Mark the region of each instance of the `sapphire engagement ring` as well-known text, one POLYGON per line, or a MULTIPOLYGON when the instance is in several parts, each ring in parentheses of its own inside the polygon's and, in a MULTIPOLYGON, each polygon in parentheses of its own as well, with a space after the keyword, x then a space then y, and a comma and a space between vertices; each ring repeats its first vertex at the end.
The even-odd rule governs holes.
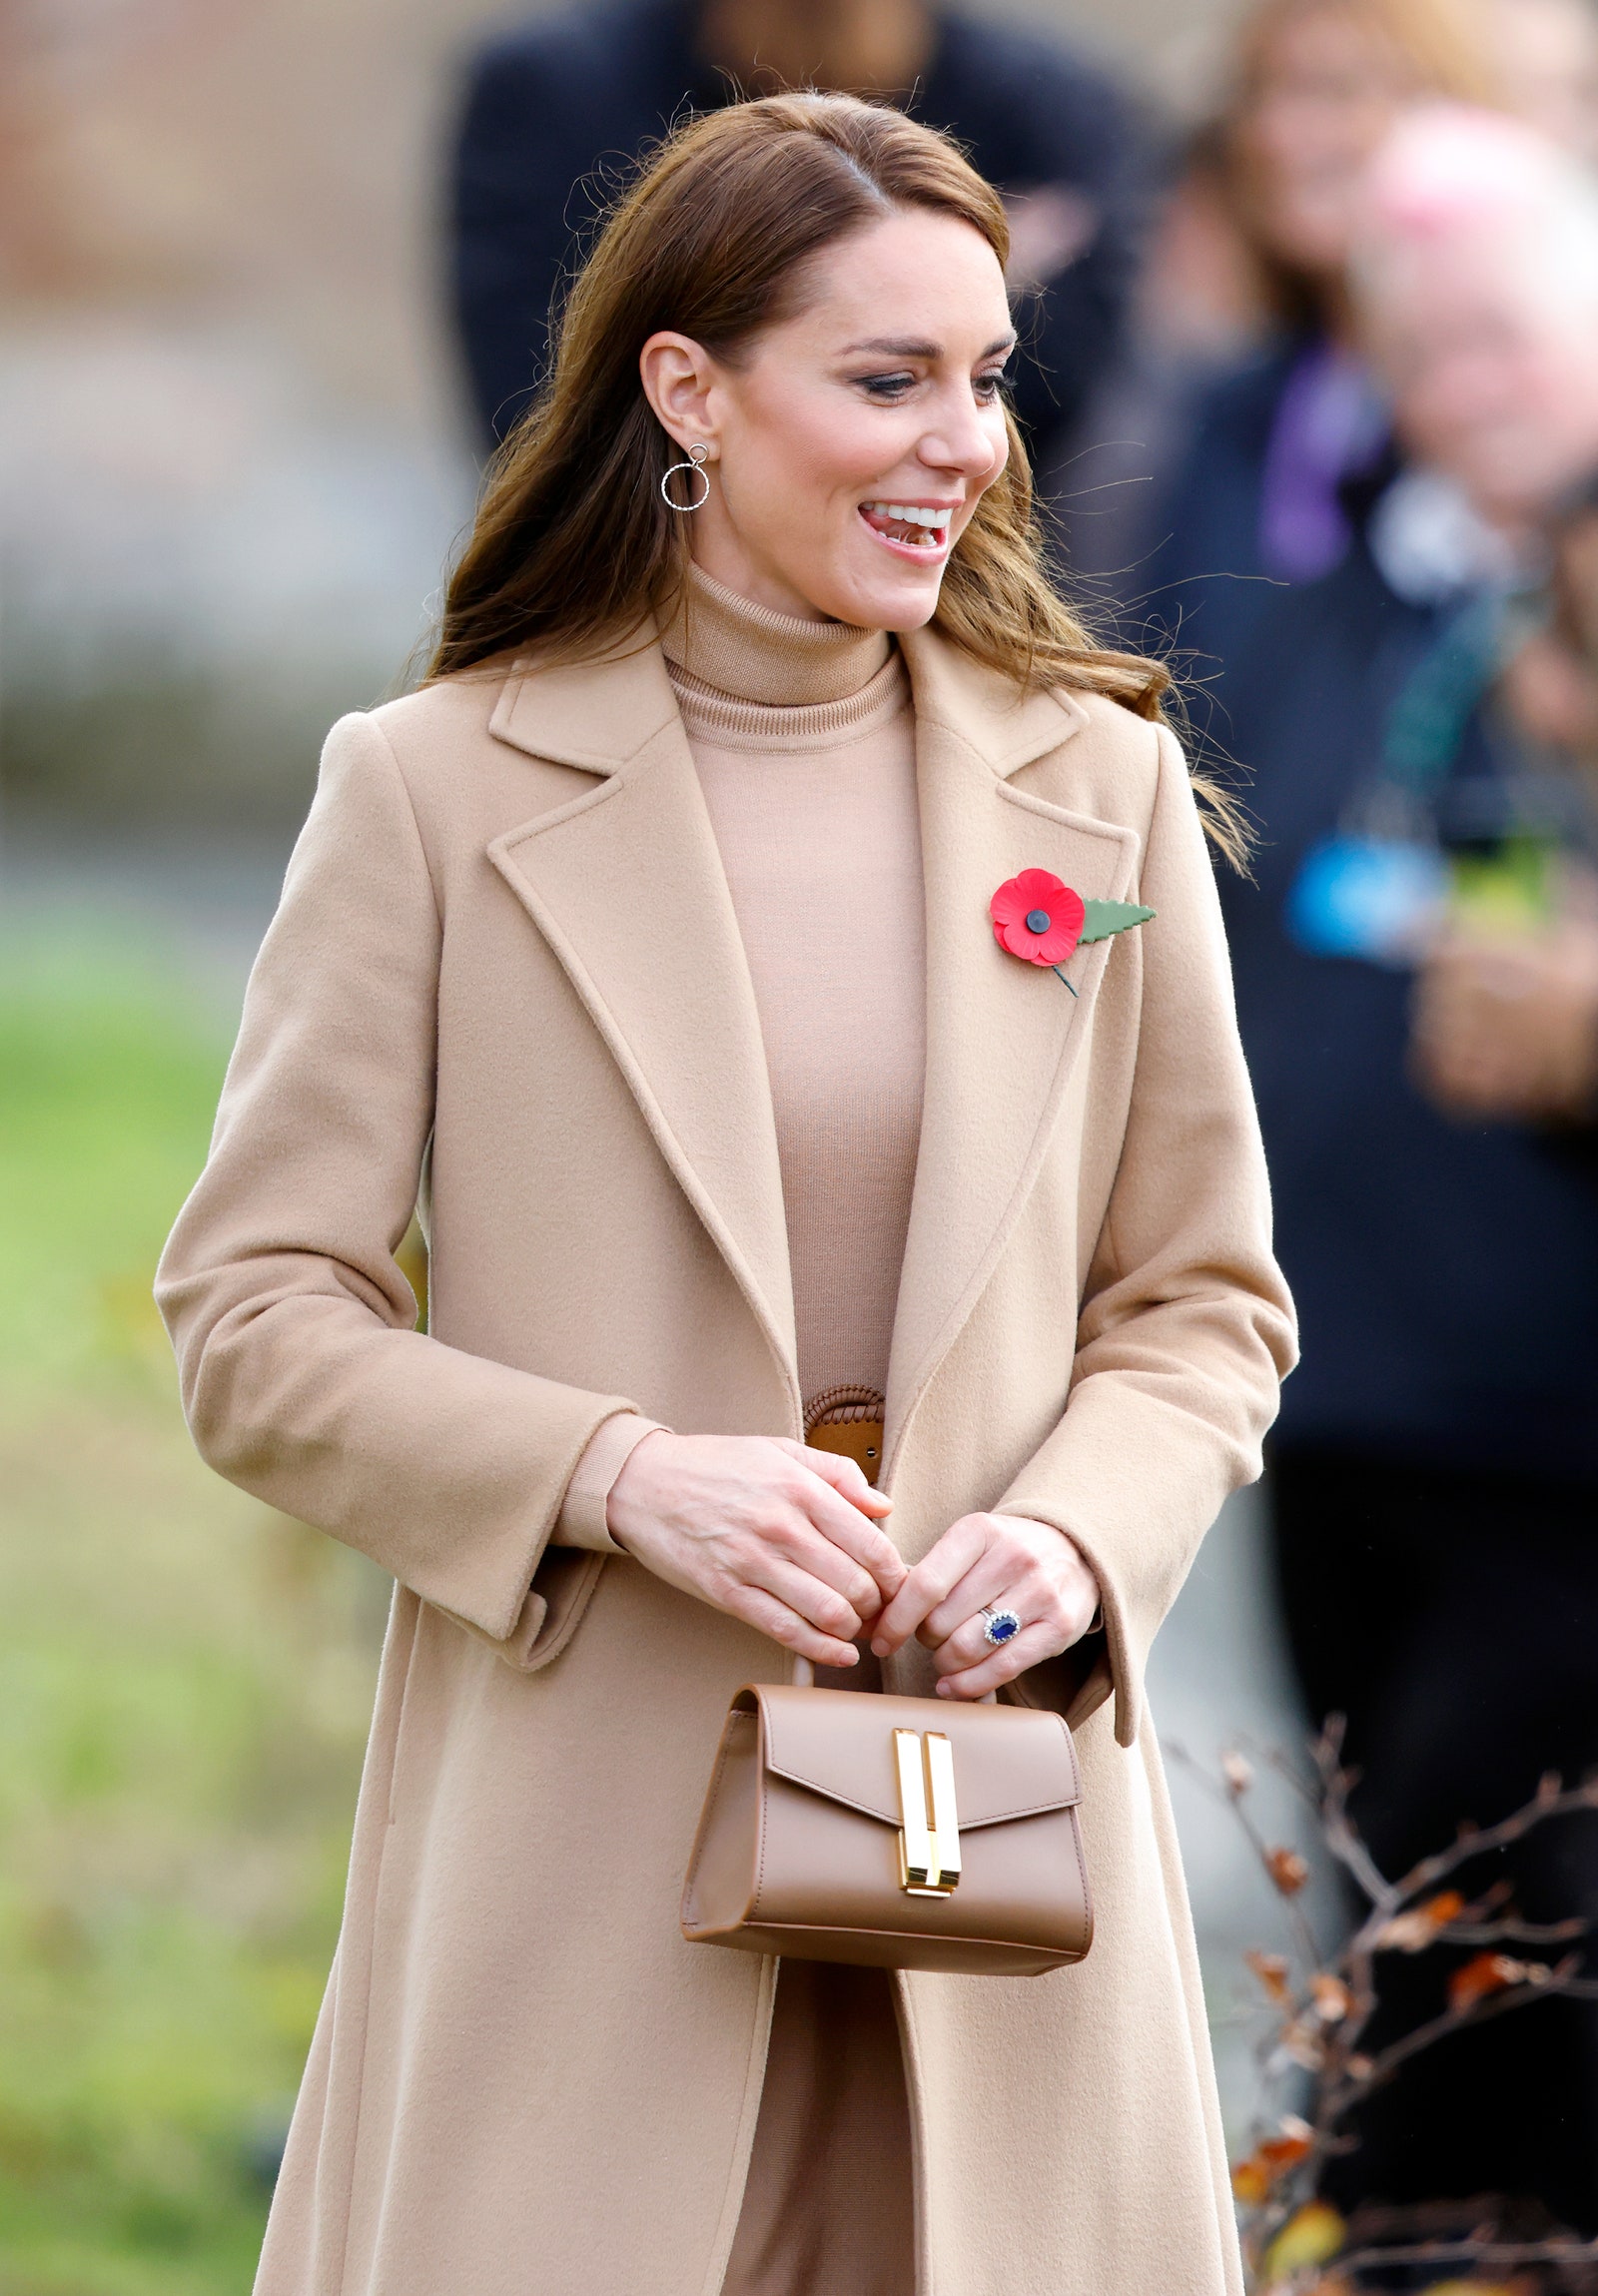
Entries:
POLYGON ((985 1640, 990 1646, 999 1647, 1011 1640, 1020 1631, 1022 1622, 1015 1611, 1007 1608, 998 1610, 983 1608, 979 1614, 983 1620, 985 1640))

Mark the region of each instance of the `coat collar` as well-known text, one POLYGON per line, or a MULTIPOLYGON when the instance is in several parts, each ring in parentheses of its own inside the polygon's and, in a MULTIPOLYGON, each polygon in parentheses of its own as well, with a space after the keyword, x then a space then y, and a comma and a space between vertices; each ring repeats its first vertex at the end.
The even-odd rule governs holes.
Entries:
MULTIPOLYGON (((605 657, 541 669, 518 661, 507 676, 490 716, 489 731, 496 738, 533 756, 607 776, 617 773, 679 715, 652 623, 605 657)), ((901 636, 915 694, 918 724, 935 723, 985 761, 993 774, 1007 778, 1072 737, 1089 721, 1080 704, 1064 693, 1034 693, 1018 698, 1011 683, 969 658, 934 629, 901 636)))
MULTIPOLYGON (((658 643, 644 635, 603 663, 511 674, 489 721, 494 736, 530 754, 604 776, 590 791, 494 839, 488 854, 557 955, 609 1047, 669 1164, 739 1282, 784 1373, 797 1428, 799 1409, 792 1296, 775 1129, 754 994, 721 862, 658 643)), ((999 952, 985 913, 994 888, 1029 865, 1050 868, 1087 898, 1121 898, 1137 864, 1134 833, 1061 808, 1011 784, 1012 777, 1081 732, 1087 713, 1067 695, 1024 696, 931 630, 902 640, 913 686, 928 928, 928 1066, 919 1160, 890 1367, 888 1467, 946 1352, 974 1306, 1029 1194, 1091 1011, 1111 944, 1086 950, 1074 971, 1077 999, 1056 979, 999 952)))
POLYGON ((542 668, 518 661, 505 681, 489 720, 489 732, 497 739, 536 757, 603 775, 618 773, 679 715, 652 621, 605 657, 542 668))

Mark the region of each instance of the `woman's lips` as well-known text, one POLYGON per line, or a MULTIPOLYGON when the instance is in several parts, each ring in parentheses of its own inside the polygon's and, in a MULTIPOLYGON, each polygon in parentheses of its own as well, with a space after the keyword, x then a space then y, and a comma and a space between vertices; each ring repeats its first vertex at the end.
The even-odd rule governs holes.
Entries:
POLYGON ((905 504, 873 501, 859 505, 860 515, 870 531, 886 547, 915 562, 926 563, 937 560, 947 553, 954 509, 946 505, 905 504))

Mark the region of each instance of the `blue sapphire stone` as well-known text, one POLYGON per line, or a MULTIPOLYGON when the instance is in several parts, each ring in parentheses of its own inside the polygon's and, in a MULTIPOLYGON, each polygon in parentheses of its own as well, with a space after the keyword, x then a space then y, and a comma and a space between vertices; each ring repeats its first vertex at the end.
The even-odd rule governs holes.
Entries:
POLYGON ((988 1638, 992 1644, 1002 1644, 1013 1638, 1019 1630, 1019 1621, 1010 1613, 999 1613, 994 1616, 988 1630, 988 1638))

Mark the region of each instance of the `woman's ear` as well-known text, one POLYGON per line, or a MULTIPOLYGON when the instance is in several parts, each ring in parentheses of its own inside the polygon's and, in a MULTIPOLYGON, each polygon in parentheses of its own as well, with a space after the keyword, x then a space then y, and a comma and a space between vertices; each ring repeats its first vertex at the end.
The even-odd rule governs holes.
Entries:
POLYGON ((714 375, 713 362, 703 348, 685 336, 664 331, 649 338, 640 352, 640 377, 647 401, 666 432, 684 449, 698 443, 709 446, 708 460, 718 459, 719 443, 710 404, 714 375))

